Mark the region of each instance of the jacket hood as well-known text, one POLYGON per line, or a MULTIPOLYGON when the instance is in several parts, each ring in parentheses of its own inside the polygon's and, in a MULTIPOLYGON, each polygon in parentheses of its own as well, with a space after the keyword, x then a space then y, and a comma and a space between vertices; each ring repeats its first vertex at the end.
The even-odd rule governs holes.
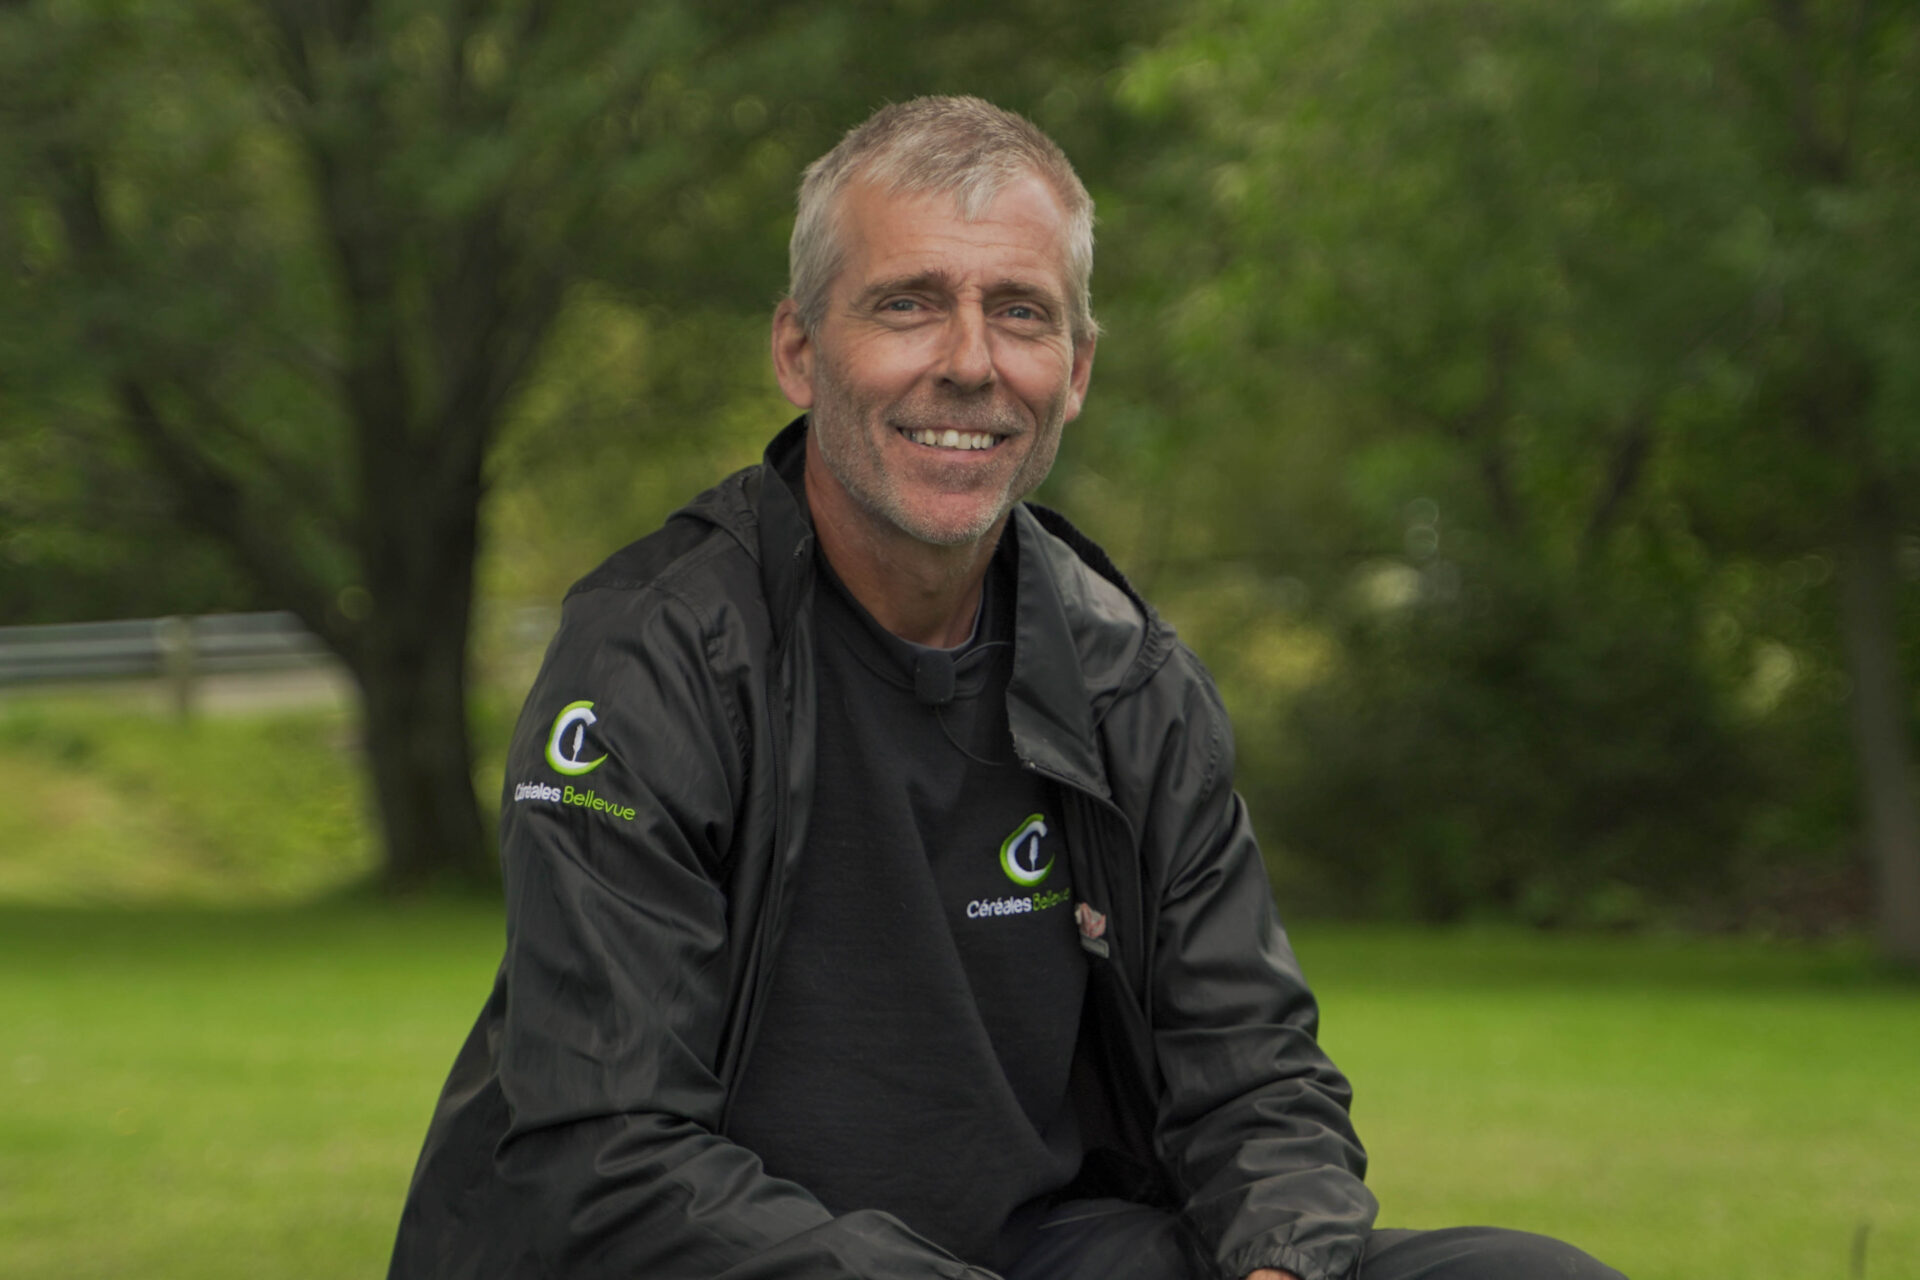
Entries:
MULTIPOLYGON (((1017 753, 1028 763, 1104 797, 1108 790, 1095 730, 1113 700, 1144 683, 1167 660, 1175 644, 1174 634, 1100 548, 1059 514, 1036 504, 1020 503, 1011 514, 1011 527, 1020 544, 1014 668, 1009 688, 1009 715, 1017 753)), ((710 523, 728 534, 756 559, 776 629, 785 632, 811 591, 814 533, 799 493, 807 420, 804 414, 788 425, 768 446, 761 466, 740 471, 689 503, 677 516, 710 523)))

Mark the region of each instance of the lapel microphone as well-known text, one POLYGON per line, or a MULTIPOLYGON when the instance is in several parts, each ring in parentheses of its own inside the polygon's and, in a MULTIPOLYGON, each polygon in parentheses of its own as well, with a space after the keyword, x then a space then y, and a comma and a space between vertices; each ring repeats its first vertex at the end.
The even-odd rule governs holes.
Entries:
POLYGON ((953 700, 955 689, 955 666, 953 656, 945 651, 932 650, 916 655, 914 669, 914 689, 916 698, 923 704, 933 707, 945 706, 953 700))

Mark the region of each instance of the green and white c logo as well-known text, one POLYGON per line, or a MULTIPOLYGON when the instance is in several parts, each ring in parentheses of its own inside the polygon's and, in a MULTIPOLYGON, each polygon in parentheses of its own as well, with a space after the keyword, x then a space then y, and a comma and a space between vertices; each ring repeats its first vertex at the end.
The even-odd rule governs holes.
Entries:
POLYGON ((1003 843, 1000 852, 1001 866, 1010 880, 1021 887, 1032 887, 1044 881, 1052 868, 1054 859, 1051 855, 1041 864, 1041 841, 1049 831, 1043 814, 1036 813, 1027 817, 1003 843))
POLYGON ((596 722, 591 701, 577 701, 563 708, 554 722, 546 749, 546 761, 556 771, 565 775, 576 776, 589 773, 605 761, 605 755, 586 762, 579 758, 584 746, 584 728, 596 722), (569 742, 569 730, 573 731, 569 742))

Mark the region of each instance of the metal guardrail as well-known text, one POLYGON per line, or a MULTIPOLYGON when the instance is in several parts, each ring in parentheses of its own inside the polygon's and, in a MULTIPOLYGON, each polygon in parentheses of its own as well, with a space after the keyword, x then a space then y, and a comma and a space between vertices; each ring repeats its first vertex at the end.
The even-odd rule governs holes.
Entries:
POLYGON ((331 661, 330 651, 289 612, 270 612, 35 626, 0 627, 0 686, 142 677, 167 677, 188 688, 197 676, 315 667, 331 661))

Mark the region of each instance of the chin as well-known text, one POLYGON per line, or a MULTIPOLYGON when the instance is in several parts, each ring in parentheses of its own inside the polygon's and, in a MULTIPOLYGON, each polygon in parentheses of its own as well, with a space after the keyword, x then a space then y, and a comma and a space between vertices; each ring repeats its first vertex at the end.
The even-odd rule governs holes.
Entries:
POLYGON ((993 521, 984 524, 972 523, 962 526, 947 524, 934 525, 923 522, 910 522, 898 525, 902 530, 917 540, 930 545, 948 547, 962 547, 977 543, 988 535, 993 529, 993 521))
POLYGON ((992 533, 1007 512, 1003 507, 964 513, 951 513, 939 515, 923 511, 908 511, 891 513, 890 523, 917 540, 931 545, 959 547, 977 543, 992 533))

